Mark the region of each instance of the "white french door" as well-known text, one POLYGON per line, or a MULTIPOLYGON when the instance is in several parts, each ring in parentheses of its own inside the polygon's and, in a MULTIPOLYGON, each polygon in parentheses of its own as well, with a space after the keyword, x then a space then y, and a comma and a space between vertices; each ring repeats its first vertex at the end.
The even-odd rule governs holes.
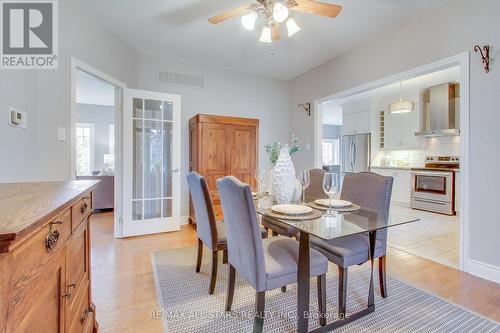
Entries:
POLYGON ((123 192, 124 196, 123 211, 123 236, 125 237, 180 230, 180 129, 180 96, 139 90, 126 89, 124 99, 123 140, 124 161, 123 166, 123 192))

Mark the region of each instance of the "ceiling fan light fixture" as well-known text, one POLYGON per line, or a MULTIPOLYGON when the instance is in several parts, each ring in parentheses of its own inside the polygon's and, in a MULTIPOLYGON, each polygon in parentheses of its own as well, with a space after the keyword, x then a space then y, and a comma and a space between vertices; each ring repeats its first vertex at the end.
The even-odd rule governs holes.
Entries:
POLYGON ((245 15, 241 18, 241 22, 243 26, 245 29, 250 31, 254 30, 258 16, 257 12, 253 11, 245 15))
POLYGON ((293 18, 289 18, 286 22, 286 24, 288 32, 288 37, 290 37, 292 36, 301 30, 301 29, 297 24, 293 18))
POLYGON ((281 23, 286 21, 289 15, 289 10, 286 6, 279 2, 276 2, 274 6, 273 13, 273 18, 275 22, 281 23))
POLYGON ((262 32, 261 36, 259 40, 262 42, 268 43, 272 43, 272 37, 271 30, 269 26, 265 26, 262 31, 262 32))

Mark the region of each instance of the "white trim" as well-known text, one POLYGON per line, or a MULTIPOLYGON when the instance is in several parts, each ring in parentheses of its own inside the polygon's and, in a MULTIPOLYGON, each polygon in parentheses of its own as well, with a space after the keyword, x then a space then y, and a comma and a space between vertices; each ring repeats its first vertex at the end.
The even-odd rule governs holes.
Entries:
POLYGON ((500 284, 500 267, 492 265, 472 259, 468 259, 467 268, 468 266, 468 272, 473 275, 495 282, 500 284))
POLYGON ((460 102, 461 108, 460 112, 461 150, 460 183, 461 181, 460 226, 461 231, 459 251, 460 257, 459 265, 461 270, 469 273, 468 262, 470 264, 468 244, 468 224, 470 220, 468 207, 470 191, 469 190, 470 173, 469 160, 470 143, 469 132, 470 125, 469 82, 469 76, 470 56, 469 52, 462 53, 421 66, 378 80, 315 100, 313 104, 314 122, 314 159, 315 167, 321 166, 321 147, 322 133, 322 115, 321 104, 324 102, 357 94, 378 88, 418 76, 427 74, 454 66, 460 66, 460 87, 461 91, 460 102))
POLYGON ((123 91, 126 87, 126 84, 103 72, 85 63, 74 57, 71 57, 71 83, 70 130, 71 152, 70 175, 71 179, 75 179, 76 162, 75 147, 76 138, 75 134, 76 110, 76 89, 77 71, 80 70, 97 77, 115 86, 115 155, 114 208, 114 234, 115 238, 119 238, 123 237, 122 220, 122 198, 123 194, 122 189, 122 131, 123 91))

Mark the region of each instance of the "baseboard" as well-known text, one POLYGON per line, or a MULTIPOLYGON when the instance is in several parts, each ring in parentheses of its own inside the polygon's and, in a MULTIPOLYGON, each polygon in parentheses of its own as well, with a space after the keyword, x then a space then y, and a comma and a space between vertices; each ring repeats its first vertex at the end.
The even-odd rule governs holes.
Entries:
POLYGON ((180 219, 180 225, 185 225, 189 224, 189 216, 181 216, 180 219))
POLYGON ((500 267, 492 265, 472 259, 467 259, 467 269, 468 273, 500 284, 500 267))

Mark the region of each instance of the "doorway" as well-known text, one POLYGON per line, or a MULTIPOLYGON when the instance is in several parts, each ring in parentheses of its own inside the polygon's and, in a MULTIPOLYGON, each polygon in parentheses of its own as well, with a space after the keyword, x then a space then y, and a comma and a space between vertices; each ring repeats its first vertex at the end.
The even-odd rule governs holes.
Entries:
MULTIPOLYGON (((468 139, 469 99, 468 93, 469 71, 469 54, 465 53, 330 96, 315 101, 315 167, 323 166, 323 152, 322 143, 325 138, 325 121, 332 118, 331 111, 341 109, 341 136, 346 137, 368 132, 371 138, 370 151, 370 159, 365 171, 370 171, 395 178, 392 196, 392 212, 421 217, 422 223, 412 226, 416 230, 395 230, 389 232, 389 245, 391 245, 391 232, 393 247, 466 271, 468 253, 467 249, 468 195, 468 161, 469 143, 468 139), (450 211, 445 215, 434 212, 436 205, 418 206, 413 205, 413 197, 419 188, 418 177, 414 179, 414 169, 425 169, 430 160, 435 168, 442 162, 438 157, 449 158, 447 166, 453 165, 454 171, 447 170, 454 187, 446 193, 447 206, 450 211), (453 115, 454 128, 450 123, 451 130, 445 131, 448 136, 437 137, 424 132, 429 125, 431 103, 429 95, 434 93, 437 97, 438 88, 445 85, 450 94, 446 104, 449 115, 453 115), (391 106, 396 109, 402 105, 409 105, 409 112, 392 112, 391 106)), ((439 200, 444 199, 446 195, 434 196, 439 200)), ((342 160, 350 157, 343 153, 342 160)))

